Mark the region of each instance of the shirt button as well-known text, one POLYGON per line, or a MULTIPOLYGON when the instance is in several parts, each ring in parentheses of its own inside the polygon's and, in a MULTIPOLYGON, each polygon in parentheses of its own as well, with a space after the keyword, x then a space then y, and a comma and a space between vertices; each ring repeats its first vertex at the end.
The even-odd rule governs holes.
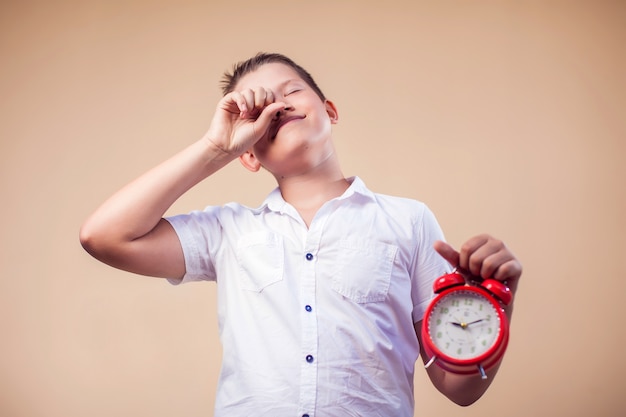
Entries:
POLYGON ((314 361, 314 357, 312 355, 308 355, 306 356, 306 360, 308 363, 312 363, 314 361))
POLYGON ((311 312, 312 311, 312 307, 310 305, 306 305, 305 308, 305 309, 307 312, 311 312))
POLYGON ((307 253, 306 255, 306 259, 310 261, 313 259, 313 255, 311 253, 307 253))

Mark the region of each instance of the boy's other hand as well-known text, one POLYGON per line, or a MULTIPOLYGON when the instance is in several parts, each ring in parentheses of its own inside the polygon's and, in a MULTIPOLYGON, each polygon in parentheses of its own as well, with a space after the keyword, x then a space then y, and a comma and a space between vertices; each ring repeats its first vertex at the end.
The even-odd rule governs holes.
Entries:
POLYGON ((517 285, 517 281, 520 277, 522 272, 522 265, 512 252, 507 248, 504 242, 486 234, 481 234, 470 239, 463 244, 460 251, 456 251, 452 246, 445 242, 441 241, 435 242, 434 249, 454 267, 458 268, 460 272, 464 272, 483 279, 492 278, 502 281, 506 281, 511 290, 514 291, 517 285))

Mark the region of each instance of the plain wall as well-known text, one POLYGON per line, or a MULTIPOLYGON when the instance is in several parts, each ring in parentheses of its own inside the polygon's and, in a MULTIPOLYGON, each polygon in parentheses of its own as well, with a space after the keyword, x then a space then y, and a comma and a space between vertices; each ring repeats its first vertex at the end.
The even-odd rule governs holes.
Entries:
MULTIPOLYGON (((214 284, 202 283, 173 287, 161 280, 116 271, 90 258, 78 244, 78 230, 83 220, 114 190, 197 139, 205 132, 220 94, 217 81, 232 64, 259 51, 284 52, 309 70, 340 111, 334 135, 345 175, 360 175, 374 191, 420 199, 433 209, 453 246, 483 231, 504 239, 526 267, 518 293, 510 346, 500 373, 487 394, 471 408, 455 407, 433 389, 419 363, 415 372, 416 416, 615 416, 624 414, 624 257, 625 249, 626 1, 277 1, 124 0, 2 1, 0 7, 0 415, 10 417, 211 416, 221 355, 217 332, 214 284)), ((251 174, 235 162, 182 197, 168 213, 184 212, 235 200, 255 207, 275 185, 268 173, 251 174)))

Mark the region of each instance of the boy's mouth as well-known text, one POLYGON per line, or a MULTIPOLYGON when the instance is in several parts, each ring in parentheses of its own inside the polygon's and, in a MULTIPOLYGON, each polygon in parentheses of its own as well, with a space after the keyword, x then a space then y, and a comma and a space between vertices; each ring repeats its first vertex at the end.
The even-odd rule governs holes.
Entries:
POLYGON ((274 141, 280 128, 291 121, 303 119, 307 116, 301 115, 291 115, 284 117, 280 118, 273 122, 270 126, 268 137, 269 137, 270 141, 274 141))

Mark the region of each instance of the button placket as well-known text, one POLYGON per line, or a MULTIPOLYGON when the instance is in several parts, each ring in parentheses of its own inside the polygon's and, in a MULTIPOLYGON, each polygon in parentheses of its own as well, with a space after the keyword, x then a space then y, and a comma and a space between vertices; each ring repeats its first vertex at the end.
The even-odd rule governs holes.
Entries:
POLYGON ((322 229, 325 218, 316 217, 308 231, 304 243, 300 281, 301 285, 300 292, 300 298, 302 307, 300 315, 302 327, 301 348, 302 356, 299 413, 301 416, 308 415, 313 416, 315 408, 317 391, 317 377, 318 335, 316 301, 316 274, 317 256, 322 229))

